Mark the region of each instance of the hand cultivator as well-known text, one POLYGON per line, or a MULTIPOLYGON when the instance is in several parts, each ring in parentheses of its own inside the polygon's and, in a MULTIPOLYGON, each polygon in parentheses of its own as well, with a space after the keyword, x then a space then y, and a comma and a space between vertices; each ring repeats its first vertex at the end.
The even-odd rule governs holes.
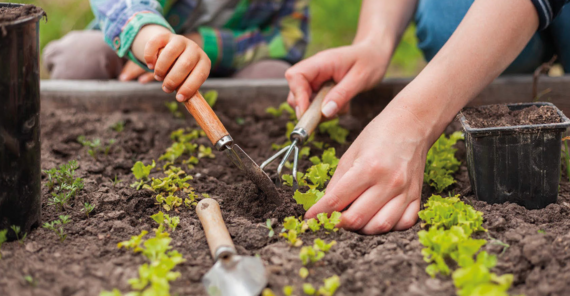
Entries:
POLYGON ((292 141, 291 145, 285 147, 261 164, 260 168, 263 170, 264 168, 282 155, 285 155, 279 164, 277 170, 278 176, 275 182, 277 186, 281 186, 282 182, 281 183, 282 170, 290 156, 293 152, 294 156, 292 169, 293 183, 293 191, 298 189, 297 173, 299 153, 299 148, 297 144, 302 146, 319 124, 321 120, 321 105, 325 97, 334 85, 334 82, 327 82, 321 89, 305 113, 301 118, 289 136, 292 141))
POLYGON ((236 166, 245 172, 246 176, 261 190, 267 195, 267 198, 278 204, 282 202, 278 194, 275 186, 267 174, 235 143, 233 139, 214 112, 198 91, 195 96, 184 102, 186 108, 196 120, 207 136, 218 151, 224 151, 236 166))
POLYGON ((201 278, 205 288, 209 295, 216 296, 255 296, 260 294, 267 284, 267 276, 264 265, 259 257, 245 256, 237 255, 236 250, 227 228, 224 223, 218 202, 211 198, 206 198, 198 203, 196 208, 198 216, 202 224, 212 256, 216 262, 212 268, 201 278))

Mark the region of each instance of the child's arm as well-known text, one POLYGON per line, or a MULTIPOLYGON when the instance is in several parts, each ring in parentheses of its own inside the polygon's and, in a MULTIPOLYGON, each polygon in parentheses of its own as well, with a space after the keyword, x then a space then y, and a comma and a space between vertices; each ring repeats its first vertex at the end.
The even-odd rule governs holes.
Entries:
MULTIPOLYGON (((200 27, 199 31, 203 44, 203 48, 212 61, 213 72, 224 74, 230 73, 258 60, 265 59, 277 59, 284 60, 292 64, 297 62, 303 58, 308 41, 308 23, 309 13, 307 0, 284 0, 276 12, 270 12, 274 15, 271 22, 258 24, 247 29, 236 29, 244 24, 255 23, 256 19, 248 18, 246 13, 250 7, 237 7, 235 14, 223 30, 210 27, 200 27)), ((259 1, 256 5, 256 15, 263 14, 264 10, 273 10, 275 4, 270 1, 259 1)))
POLYGON ((174 34, 173 30, 161 14, 165 0, 90 0, 93 11, 104 34, 106 42, 115 50, 120 57, 128 56, 134 62, 144 67, 146 63, 150 69, 155 69, 155 78, 163 83, 163 90, 170 93, 178 89, 177 100, 184 101, 193 96, 200 86, 208 76, 210 67, 210 62, 206 54, 193 42, 183 36, 174 34))

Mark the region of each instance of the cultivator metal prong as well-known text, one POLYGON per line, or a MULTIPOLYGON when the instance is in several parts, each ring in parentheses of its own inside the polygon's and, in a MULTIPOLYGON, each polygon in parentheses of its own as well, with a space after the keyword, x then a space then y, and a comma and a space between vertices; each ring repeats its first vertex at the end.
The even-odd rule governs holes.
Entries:
POLYGON ((282 179, 283 169, 292 152, 294 152, 293 169, 292 167, 294 184, 293 185, 296 189, 298 186, 296 178, 296 174, 298 162, 299 148, 298 150, 297 144, 298 140, 296 138, 291 144, 283 148, 264 162, 261 164, 260 168, 263 169, 271 163, 281 155, 286 154, 280 162, 277 169, 278 176, 275 183, 278 187, 282 185, 282 179))
POLYGON ((293 181, 293 191, 295 192, 298 188, 297 172, 298 164, 299 153, 299 149, 295 144, 294 149, 294 159, 292 171, 293 181))

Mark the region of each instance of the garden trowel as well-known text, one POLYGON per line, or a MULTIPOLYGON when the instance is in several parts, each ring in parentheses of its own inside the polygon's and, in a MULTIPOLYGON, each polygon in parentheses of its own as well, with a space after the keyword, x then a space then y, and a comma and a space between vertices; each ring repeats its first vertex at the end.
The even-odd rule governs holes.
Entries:
POLYGON ((246 176, 261 190, 266 194, 267 198, 274 202, 275 204, 280 205, 282 201, 279 197, 276 187, 268 175, 235 143, 233 139, 228 132, 212 109, 198 91, 195 95, 184 103, 186 108, 196 120, 199 125, 205 132, 208 138, 218 151, 224 151, 238 168, 245 172, 246 176))
POLYGON ((236 250, 227 228, 223 220, 218 202, 211 198, 206 198, 199 202, 196 208, 198 216, 203 227, 210 250, 211 254, 215 261, 214 266, 206 273, 202 279, 203 285, 210 296, 255 296, 260 294, 267 284, 267 275, 263 262, 259 257, 245 256, 237 255, 236 250))

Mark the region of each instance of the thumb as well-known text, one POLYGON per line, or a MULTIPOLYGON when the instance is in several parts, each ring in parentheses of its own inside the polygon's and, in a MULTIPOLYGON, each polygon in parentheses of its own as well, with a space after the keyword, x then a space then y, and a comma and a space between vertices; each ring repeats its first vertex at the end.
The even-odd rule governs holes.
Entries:
POLYGON ((145 70, 133 62, 132 61, 128 61, 123 68, 120 75, 119 76, 119 80, 122 81, 129 81, 134 79, 147 72, 145 70))
POLYGON ((337 115, 339 111, 343 109, 348 102, 361 90, 361 82, 360 75, 358 75, 358 71, 353 68, 336 86, 332 88, 323 101, 321 107, 321 111, 323 115, 327 118, 331 118, 337 115))

